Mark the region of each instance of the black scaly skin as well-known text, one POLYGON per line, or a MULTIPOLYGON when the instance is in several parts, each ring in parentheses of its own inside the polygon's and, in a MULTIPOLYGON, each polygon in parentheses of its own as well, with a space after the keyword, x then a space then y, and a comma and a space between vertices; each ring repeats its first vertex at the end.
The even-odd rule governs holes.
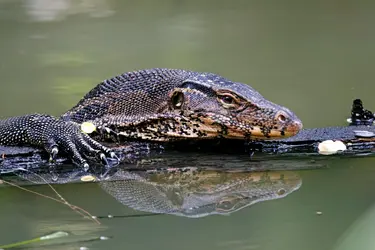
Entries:
POLYGON ((65 152, 69 154, 74 162, 82 166, 87 167, 85 159, 81 156, 80 151, 89 155, 97 154, 101 151, 109 154, 111 150, 103 146, 89 137, 88 135, 81 132, 78 124, 71 122, 66 122, 48 115, 38 114, 32 114, 24 116, 10 118, 0 121, 0 144, 5 145, 29 145, 43 147, 47 152, 51 154, 51 158, 54 159, 58 152, 58 148, 62 148, 65 152))
POLYGON ((288 109, 268 101, 250 86, 240 83, 233 82, 218 75, 210 73, 201 73, 183 70, 161 69, 151 69, 127 73, 104 81, 84 96, 77 105, 58 118, 42 114, 34 114, 0 120, 0 145, 29 145, 43 148, 55 158, 59 150, 65 151, 76 164, 87 167, 85 156, 99 155, 102 160, 106 161, 104 154, 114 156, 110 150, 80 131, 80 124, 86 121, 91 122, 96 125, 98 133, 111 133, 116 135, 139 140, 166 141, 189 139, 229 138, 234 139, 259 139, 282 138, 294 135, 303 127, 301 121, 288 109))

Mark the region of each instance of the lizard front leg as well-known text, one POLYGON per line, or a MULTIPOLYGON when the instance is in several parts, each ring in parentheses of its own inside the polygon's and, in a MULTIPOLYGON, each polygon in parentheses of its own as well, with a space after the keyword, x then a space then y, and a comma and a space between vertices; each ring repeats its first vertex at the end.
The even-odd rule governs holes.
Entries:
POLYGON ((61 120, 49 115, 39 114, 32 114, 23 116, 9 118, 4 120, 0 120, 0 145, 26 145, 42 147, 50 154, 52 160, 54 160, 60 150, 66 153, 68 156, 74 163, 87 169, 89 166, 84 156, 99 156, 102 161, 106 164, 108 164, 105 154, 116 157, 112 151, 91 138, 80 130, 80 125, 74 122, 61 120))

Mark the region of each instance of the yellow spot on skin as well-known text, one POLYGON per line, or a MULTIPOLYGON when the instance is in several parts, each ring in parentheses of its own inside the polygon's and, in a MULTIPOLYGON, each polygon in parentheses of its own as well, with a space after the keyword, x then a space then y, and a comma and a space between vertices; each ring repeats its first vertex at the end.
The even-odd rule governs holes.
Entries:
POLYGON ((320 142, 318 146, 319 154, 325 155, 329 155, 337 153, 339 151, 344 151, 347 149, 345 144, 341 141, 325 140, 327 141, 320 142))
POLYGON ((96 178, 94 176, 90 175, 86 175, 81 177, 81 181, 86 182, 91 182, 96 180, 96 178))
POLYGON ((83 122, 81 125, 81 131, 87 134, 89 134, 95 131, 96 129, 95 125, 93 123, 89 122, 83 122))

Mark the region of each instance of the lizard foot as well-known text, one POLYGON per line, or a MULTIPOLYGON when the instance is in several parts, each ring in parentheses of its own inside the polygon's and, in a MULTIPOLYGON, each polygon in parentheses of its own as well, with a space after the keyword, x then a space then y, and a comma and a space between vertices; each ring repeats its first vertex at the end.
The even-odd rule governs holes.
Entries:
POLYGON ((93 139, 85 133, 80 130, 78 125, 74 123, 62 121, 57 121, 49 128, 50 132, 45 134, 48 136, 47 143, 44 143, 44 147, 50 155, 50 162, 54 162, 59 154, 60 150, 67 154, 70 159, 77 165, 81 166, 87 171, 89 167, 87 160, 89 157, 99 159, 106 167, 110 167, 119 163, 119 158, 111 149, 101 144, 93 139))

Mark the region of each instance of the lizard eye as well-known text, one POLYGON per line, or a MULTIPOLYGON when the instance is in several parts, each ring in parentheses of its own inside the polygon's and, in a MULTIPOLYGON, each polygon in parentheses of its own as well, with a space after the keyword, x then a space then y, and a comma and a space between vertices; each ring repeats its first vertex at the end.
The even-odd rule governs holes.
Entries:
POLYGON ((228 94, 221 94, 223 95, 218 95, 218 99, 224 106, 225 107, 235 107, 236 104, 237 106, 237 102, 236 100, 232 95, 228 94))
POLYGON ((181 108, 184 101, 184 94, 182 92, 178 91, 174 93, 173 94, 171 98, 171 101, 173 108, 178 109, 180 109, 181 108))
POLYGON ((224 103, 228 104, 232 104, 234 101, 233 97, 229 96, 222 96, 221 99, 224 103))

